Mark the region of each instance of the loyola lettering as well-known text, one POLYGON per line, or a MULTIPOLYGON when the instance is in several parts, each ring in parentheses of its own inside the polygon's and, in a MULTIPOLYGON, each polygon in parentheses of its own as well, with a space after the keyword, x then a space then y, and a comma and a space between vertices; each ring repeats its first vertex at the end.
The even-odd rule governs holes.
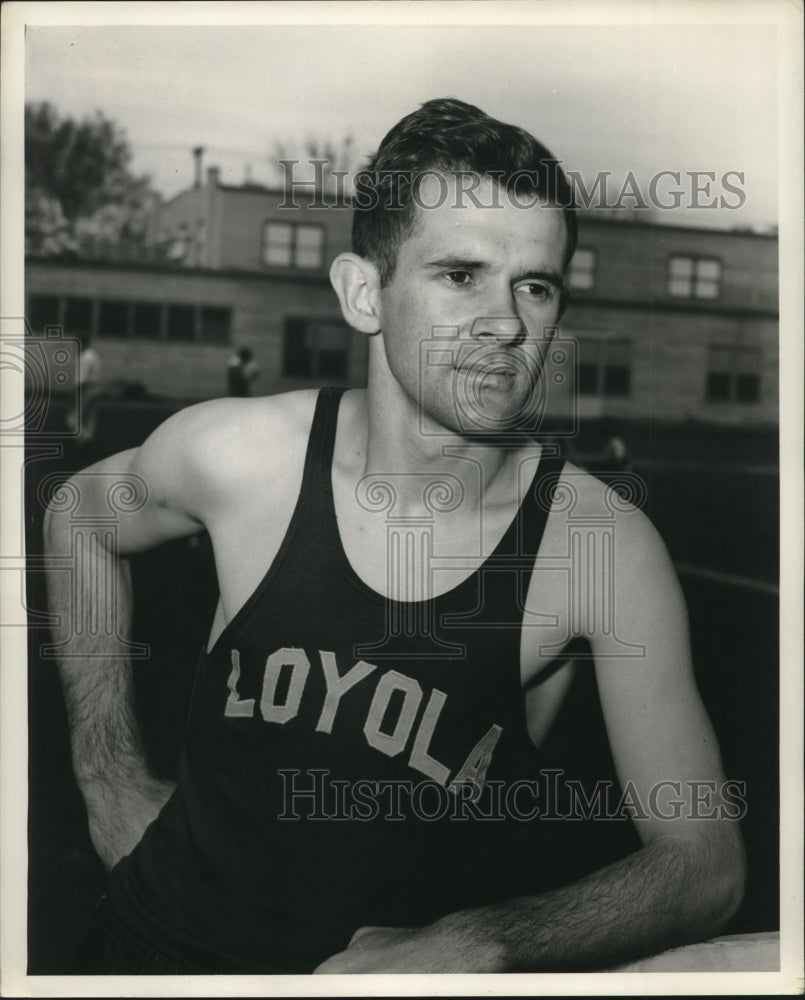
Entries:
MULTIPOLYGON (((396 757, 410 747, 408 765, 429 778, 452 789, 469 784, 474 787, 471 799, 480 796, 494 751, 503 729, 495 724, 477 741, 449 784, 450 768, 429 754, 432 737, 447 698, 445 693, 435 688, 431 690, 416 730, 414 726, 424 694, 417 681, 393 669, 379 675, 363 729, 367 744, 389 757, 396 757), (380 728, 394 692, 402 692, 402 703, 392 731, 387 733, 380 728)), ((271 654, 266 661, 260 700, 260 713, 264 721, 281 725, 296 717, 311 668, 310 660, 303 649, 285 647, 271 654), (276 698, 278 683, 283 669, 291 669, 285 702, 278 704, 276 698)), ((343 674, 339 674, 334 652, 318 651, 326 687, 326 693, 316 728, 318 732, 331 733, 341 700, 353 688, 378 670, 378 666, 361 660, 343 674)), ((239 651, 234 648, 231 652, 231 670, 228 680, 229 693, 224 715, 231 718, 252 718, 255 714, 255 698, 241 699, 238 689, 241 672, 239 651)))

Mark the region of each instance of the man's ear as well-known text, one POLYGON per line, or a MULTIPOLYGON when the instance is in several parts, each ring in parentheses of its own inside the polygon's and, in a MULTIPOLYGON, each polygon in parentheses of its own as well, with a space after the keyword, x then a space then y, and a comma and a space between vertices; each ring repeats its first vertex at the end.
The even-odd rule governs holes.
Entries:
POLYGON ((344 318, 350 326, 363 333, 374 334, 381 329, 379 296, 380 286, 379 274, 375 266, 365 259, 353 253, 342 253, 334 260, 330 269, 330 281, 338 297, 344 318))

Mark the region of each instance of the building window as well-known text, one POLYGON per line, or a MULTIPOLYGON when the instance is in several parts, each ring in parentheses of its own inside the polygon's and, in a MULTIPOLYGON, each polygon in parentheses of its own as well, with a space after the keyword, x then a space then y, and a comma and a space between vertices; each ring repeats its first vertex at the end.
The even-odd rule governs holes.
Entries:
POLYGON ((295 377, 346 378, 347 370, 350 330, 342 321, 312 320, 291 316, 285 322, 283 362, 283 375, 295 377))
POLYGON ((297 267, 306 268, 321 268, 323 263, 324 243, 324 228, 317 225, 297 225, 295 232, 296 237, 295 256, 295 263, 297 267))
POLYGON ((170 304, 168 308, 166 335, 168 340, 191 342, 195 340, 195 310, 193 306, 170 304))
POLYGON ((719 298, 722 266, 718 258, 702 258, 678 255, 669 258, 667 293, 673 297, 711 300, 719 298))
POLYGON ((162 307, 159 303, 143 302, 135 302, 131 304, 133 308, 132 323, 132 332, 134 337, 146 339, 160 339, 162 307))
POLYGON ((724 345, 711 345, 708 349, 708 355, 705 396, 708 402, 717 403, 757 403, 760 399, 760 376, 761 352, 759 348, 724 345))
POLYGON ((99 305, 98 334, 103 337, 126 337, 128 333, 128 325, 129 303, 125 301, 115 300, 102 300, 99 305))
POLYGON ((291 266, 292 260, 293 236, 293 226, 289 223, 265 223, 263 233, 263 263, 270 266, 291 266))
POLYGON ((92 330, 92 320, 93 304, 92 299, 81 297, 71 297, 66 299, 65 308, 65 331, 69 334, 90 334, 92 330))
POLYGON ((202 307, 200 313, 199 342, 209 344, 229 344, 230 334, 231 310, 223 307, 202 307))
POLYGON ((319 225, 273 222, 265 222, 263 229, 262 256, 263 264, 267 266, 288 267, 311 270, 320 269, 324 261, 324 228, 319 225))
POLYGON ((105 338, 133 338, 220 345, 229 343, 232 323, 232 309, 228 307, 129 300, 78 298, 61 299, 57 296, 33 296, 29 299, 29 318, 31 329, 41 334, 47 326, 59 326, 59 319, 63 312, 65 332, 73 335, 92 334, 105 338))
POLYGON ((579 391, 581 395, 592 395, 624 398, 629 396, 631 391, 631 342, 624 340, 582 339, 579 344, 580 355, 579 374, 579 391))
POLYGON ((588 248, 578 248, 571 261, 568 276, 568 286, 572 289, 592 289, 595 285, 596 251, 588 248))
POLYGON ((29 302, 29 321, 31 330, 38 334, 43 334, 46 327, 59 325, 60 317, 60 305, 58 296, 42 295, 31 295, 29 302))

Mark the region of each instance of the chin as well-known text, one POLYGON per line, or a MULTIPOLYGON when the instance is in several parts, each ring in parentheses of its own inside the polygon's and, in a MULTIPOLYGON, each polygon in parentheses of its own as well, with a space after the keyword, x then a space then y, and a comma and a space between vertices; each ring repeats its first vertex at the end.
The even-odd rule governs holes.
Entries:
POLYGON ((432 416, 432 420, 447 431, 473 438, 492 438, 507 434, 530 433, 538 423, 538 419, 527 406, 518 408, 500 407, 488 407, 485 411, 456 409, 439 416, 432 416))
POLYGON ((457 407, 456 422, 461 428, 473 433, 492 435, 515 431, 525 431, 538 423, 538 414, 531 396, 521 396, 515 399, 510 396, 484 393, 481 397, 470 401, 464 401, 465 405, 457 407))

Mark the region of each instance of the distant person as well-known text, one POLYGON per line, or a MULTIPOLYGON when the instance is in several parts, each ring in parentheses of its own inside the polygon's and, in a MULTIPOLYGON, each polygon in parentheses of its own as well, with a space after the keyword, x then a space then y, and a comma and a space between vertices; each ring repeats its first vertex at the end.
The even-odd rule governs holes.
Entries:
POLYGON ((79 338, 79 352, 75 399, 66 416, 66 425, 69 432, 76 433, 76 444, 79 449, 84 449, 95 440, 97 428, 98 399, 100 394, 101 360, 98 351, 91 346, 91 337, 87 335, 79 338))
POLYGON ((607 441, 604 450, 602 460, 602 471, 627 471, 631 466, 631 457, 627 446, 620 436, 613 434, 607 441))
POLYGON ((232 397, 247 397, 251 395, 251 386, 258 376, 259 370, 250 348, 241 348, 229 358, 227 369, 227 375, 228 395, 232 397))

